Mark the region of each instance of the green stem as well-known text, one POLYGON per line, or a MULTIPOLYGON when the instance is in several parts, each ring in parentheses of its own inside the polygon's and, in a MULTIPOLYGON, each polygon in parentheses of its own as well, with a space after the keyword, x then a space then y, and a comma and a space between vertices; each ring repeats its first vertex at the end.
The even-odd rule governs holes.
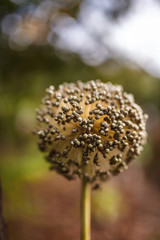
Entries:
POLYGON ((81 240, 91 240, 90 225, 90 218, 91 212, 90 210, 91 206, 91 194, 90 183, 86 182, 86 181, 83 177, 82 181, 82 185, 81 202, 81 240))

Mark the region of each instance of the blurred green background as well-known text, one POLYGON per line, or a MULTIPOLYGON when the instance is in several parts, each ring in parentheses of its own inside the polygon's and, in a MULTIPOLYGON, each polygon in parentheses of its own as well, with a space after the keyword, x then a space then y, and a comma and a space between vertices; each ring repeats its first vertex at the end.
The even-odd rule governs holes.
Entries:
POLYGON ((0 166, 0 174, 3 192, 3 210, 10 240, 79 239, 79 197, 80 185, 79 181, 73 182, 68 182, 60 176, 48 171, 48 166, 44 159, 43 154, 38 151, 36 140, 32 134, 35 122, 35 110, 44 94, 45 89, 51 84, 56 87, 63 82, 74 82, 78 80, 86 81, 99 78, 104 82, 110 82, 123 85, 125 91, 133 93, 136 100, 149 115, 149 119, 147 124, 148 140, 142 155, 129 169, 123 176, 119 176, 103 186, 101 191, 93 192, 92 210, 93 214, 92 224, 93 230, 93 239, 138 240, 160 240, 159 226, 160 222, 160 209, 159 205, 160 193, 160 146, 160 80, 158 76, 152 75, 146 69, 142 69, 139 65, 116 55, 114 49, 110 47, 109 32, 106 39, 107 24, 96 26, 95 22, 86 18, 94 11, 93 18, 97 16, 94 10, 98 9, 105 19, 114 25, 119 19, 124 18, 133 10, 134 1, 129 0, 119 1, 85 1, 72 0, 66 1, 45 1, 9 0, 0 2, 0 19, 1 23, 0 44, 0 146, 1 153, 0 166))

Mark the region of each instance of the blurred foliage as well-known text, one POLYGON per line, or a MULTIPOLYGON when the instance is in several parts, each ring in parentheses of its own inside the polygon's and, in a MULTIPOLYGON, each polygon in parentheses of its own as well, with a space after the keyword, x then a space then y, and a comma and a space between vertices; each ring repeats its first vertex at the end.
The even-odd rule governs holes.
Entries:
POLYGON ((127 207, 125 203, 125 196, 123 196, 122 192, 117 187, 110 183, 107 187, 102 190, 104 191, 97 191, 99 192, 94 191, 92 195, 93 195, 92 205, 94 210, 93 213, 98 220, 100 221, 104 221, 110 219, 111 221, 115 221, 120 217, 126 216, 125 215, 127 211, 127 207))
POLYGON ((70 55, 66 60, 63 53, 58 55, 49 47, 47 48, 31 48, 24 51, 17 52, 10 50, 2 49, 1 54, 0 66, 1 70, 0 77, 1 85, 0 83, 1 95, 0 107, 1 117, 0 121, 1 141, 4 142, 9 140, 14 142, 19 141, 23 141, 24 139, 23 135, 27 130, 31 130, 34 117, 34 109, 39 105, 41 97, 44 95, 44 90, 51 84, 55 85, 56 87, 63 82, 74 82, 79 79, 85 81, 92 79, 100 78, 104 81, 110 81, 114 83, 123 85, 125 90, 134 94, 136 99, 139 103, 144 105, 148 103, 156 106, 160 109, 160 91, 159 93, 160 85, 160 81, 150 76, 142 70, 127 68, 114 62, 109 62, 97 67, 86 66, 77 56, 70 55))

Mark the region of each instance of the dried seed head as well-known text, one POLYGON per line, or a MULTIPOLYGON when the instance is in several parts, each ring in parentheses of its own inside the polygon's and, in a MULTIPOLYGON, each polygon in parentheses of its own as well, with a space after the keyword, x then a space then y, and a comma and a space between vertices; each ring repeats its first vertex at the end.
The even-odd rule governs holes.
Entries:
POLYGON ((103 83, 99 80, 83 83, 79 81, 75 84, 62 84, 56 91, 52 85, 46 90, 47 94, 43 99, 41 108, 36 110, 37 116, 37 126, 35 131, 39 138, 39 149, 48 153, 47 158, 51 165, 51 169, 55 169, 59 173, 69 179, 73 179, 77 176, 81 177, 85 177, 87 181, 99 183, 108 179, 110 175, 117 175, 127 168, 128 164, 141 152, 143 144, 145 143, 147 134, 145 129, 147 116, 143 112, 141 108, 135 103, 132 95, 124 92, 121 86, 113 85, 110 83, 103 83))

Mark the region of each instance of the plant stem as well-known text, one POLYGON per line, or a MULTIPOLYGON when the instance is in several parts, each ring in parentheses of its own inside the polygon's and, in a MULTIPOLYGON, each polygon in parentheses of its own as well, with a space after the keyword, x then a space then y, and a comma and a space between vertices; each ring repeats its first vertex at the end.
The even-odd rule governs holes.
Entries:
POLYGON ((91 240, 90 225, 90 220, 91 210, 90 212, 91 204, 91 194, 90 183, 86 182, 86 181, 83 177, 82 181, 82 185, 81 202, 81 240, 91 240))

